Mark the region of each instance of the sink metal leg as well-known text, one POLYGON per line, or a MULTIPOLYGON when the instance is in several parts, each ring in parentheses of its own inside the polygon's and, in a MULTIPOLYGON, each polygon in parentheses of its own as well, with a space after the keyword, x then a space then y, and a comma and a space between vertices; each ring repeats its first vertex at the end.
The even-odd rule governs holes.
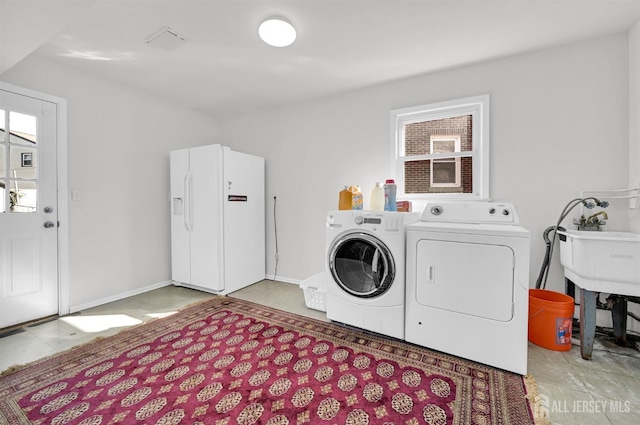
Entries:
POLYGON ((581 299, 580 304, 580 341, 581 355, 583 359, 590 360, 592 355, 595 334, 596 320, 596 294, 597 293, 580 288, 580 295, 581 299))
POLYGON ((575 284, 569 279, 565 277, 565 294, 575 299, 575 284))
POLYGON ((612 308, 612 316, 614 337, 617 344, 621 346, 626 346, 627 316, 628 309, 627 304, 627 300, 622 297, 615 297, 615 303, 612 308))

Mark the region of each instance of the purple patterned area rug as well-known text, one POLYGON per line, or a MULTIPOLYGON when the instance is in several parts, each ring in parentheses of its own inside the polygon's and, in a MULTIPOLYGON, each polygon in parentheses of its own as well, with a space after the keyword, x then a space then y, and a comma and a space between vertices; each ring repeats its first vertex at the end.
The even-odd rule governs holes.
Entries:
POLYGON ((173 316, 156 320, 34 363, 0 377, 0 424, 90 425, 125 424, 243 424, 289 425, 298 424, 417 424, 441 425, 448 424, 535 424, 532 402, 534 396, 521 376, 404 343, 368 334, 229 297, 216 297, 184 309, 173 316))

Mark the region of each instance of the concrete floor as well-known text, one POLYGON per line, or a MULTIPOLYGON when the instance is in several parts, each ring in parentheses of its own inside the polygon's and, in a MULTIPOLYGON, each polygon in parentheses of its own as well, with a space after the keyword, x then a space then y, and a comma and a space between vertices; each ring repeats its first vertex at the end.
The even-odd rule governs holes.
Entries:
MULTIPOLYGON (((636 350, 618 348, 609 343, 607 339, 597 338, 592 361, 585 361, 580 356, 579 347, 575 346, 568 352, 556 352, 529 344, 529 372, 536 380, 541 398, 541 409, 547 412, 552 424, 569 425, 637 425, 640 421, 640 356, 636 350)), ((127 327, 158 317, 166 315, 194 302, 208 298, 210 294, 175 286, 168 286, 163 288, 67 316, 53 319, 7 332, 0 332, 0 371, 17 364, 27 363, 68 349, 79 344, 86 343, 99 336, 112 335, 127 327)), ((302 290, 296 285, 265 280, 236 292, 232 296, 321 320, 327 320, 324 313, 306 307, 302 290)))

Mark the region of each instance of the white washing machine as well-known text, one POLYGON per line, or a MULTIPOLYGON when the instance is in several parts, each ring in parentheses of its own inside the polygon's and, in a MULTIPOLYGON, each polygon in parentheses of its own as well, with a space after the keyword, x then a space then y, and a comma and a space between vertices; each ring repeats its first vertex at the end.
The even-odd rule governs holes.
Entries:
POLYGON ((407 276, 405 341, 524 375, 527 370, 527 353, 530 233, 519 225, 519 220, 513 205, 493 202, 442 202, 428 203, 419 221, 407 227, 407 276))
POLYGON ((420 214, 412 213, 357 211, 330 211, 327 216, 326 235, 327 257, 327 267, 332 278, 328 279, 326 297, 327 318, 339 322, 399 339, 404 339, 405 265, 405 240, 406 226, 417 221, 420 214))

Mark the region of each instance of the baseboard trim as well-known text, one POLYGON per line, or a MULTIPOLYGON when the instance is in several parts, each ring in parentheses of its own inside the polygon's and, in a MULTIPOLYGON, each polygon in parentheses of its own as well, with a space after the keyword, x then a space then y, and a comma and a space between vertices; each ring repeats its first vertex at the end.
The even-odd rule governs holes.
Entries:
POLYGON ((302 280, 289 278, 280 276, 268 275, 266 275, 264 279, 271 280, 298 285, 302 282, 302 280))
POLYGON ((122 293, 117 294, 112 296, 100 299, 74 306, 70 306, 70 313, 74 313, 79 311, 84 310, 126 298, 137 295, 167 286, 168 286, 174 283, 170 280, 169 280, 140 288, 122 293))
MULTIPOLYGON (((77 305, 70 307, 69 314, 73 313, 102 305, 147 292, 167 286, 172 285, 187 287, 202 291, 205 289, 187 285, 169 280, 133 290, 108 297, 77 305)), ((302 280, 284 277, 280 276, 266 275, 264 279, 273 280, 280 282, 298 285, 302 282, 302 280)))

